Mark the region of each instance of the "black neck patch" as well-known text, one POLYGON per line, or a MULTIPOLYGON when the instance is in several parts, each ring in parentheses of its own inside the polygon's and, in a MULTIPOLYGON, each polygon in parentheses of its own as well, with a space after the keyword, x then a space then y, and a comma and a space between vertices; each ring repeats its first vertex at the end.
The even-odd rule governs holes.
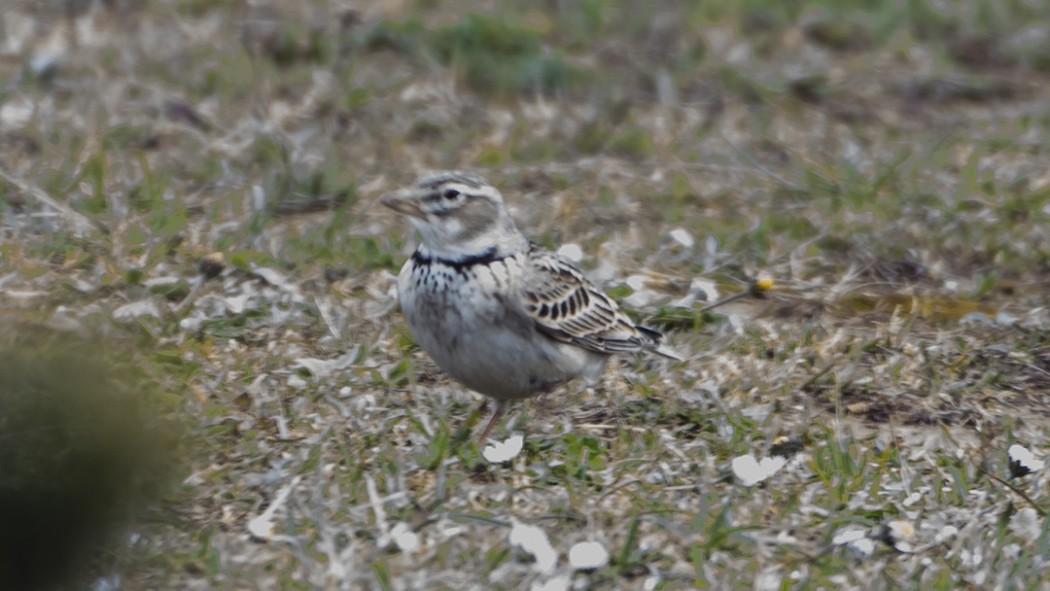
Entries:
POLYGON ((418 249, 412 254, 412 259, 416 264, 428 266, 433 263, 438 263, 452 268, 458 272, 468 269, 476 265, 480 265, 489 264, 507 258, 513 255, 504 255, 500 256, 496 247, 492 246, 484 251, 457 259, 434 257, 424 254, 418 249))

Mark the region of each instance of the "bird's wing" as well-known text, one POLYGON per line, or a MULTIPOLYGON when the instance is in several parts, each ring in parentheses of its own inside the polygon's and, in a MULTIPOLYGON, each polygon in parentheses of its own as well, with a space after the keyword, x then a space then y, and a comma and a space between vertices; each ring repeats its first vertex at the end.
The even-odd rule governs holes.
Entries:
POLYGON ((678 355, 661 344, 662 335, 658 331, 635 324, 612 299, 586 279, 580 271, 568 261, 553 253, 534 247, 529 251, 527 279, 524 286, 525 309, 541 332, 557 340, 574 344, 589 350, 602 353, 631 352, 649 350, 669 358, 681 360, 678 355))

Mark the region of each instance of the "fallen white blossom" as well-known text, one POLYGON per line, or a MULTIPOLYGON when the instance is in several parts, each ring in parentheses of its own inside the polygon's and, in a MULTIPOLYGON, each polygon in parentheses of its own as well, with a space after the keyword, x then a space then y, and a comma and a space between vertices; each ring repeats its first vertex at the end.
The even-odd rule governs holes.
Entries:
POLYGON ((873 541, 868 536, 867 530, 856 527, 846 527, 836 533, 832 539, 832 544, 838 546, 845 546, 852 551, 863 556, 870 556, 874 551, 875 546, 873 541))
POLYGON ((518 456, 523 448, 523 435, 519 433, 515 433, 505 440, 501 442, 493 442, 486 445, 482 452, 483 457, 491 463, 502 463, 507 462, 518 456))
POLYGON ((249 520, 247 527, 249 534, 254 538, 263 541, 273 541, 292 540, 291 536, 277 534, 274 516, 276 512, 287 500, 290 493, 299 482, 302 477, 296 476, 293 480, 280 489, 270 504, 263 513, 249 520))
POLYGON ((904 520, 893 520, 885 524, 884 529, 884 535, 887 542, 897 550, 901 552, 909 553, 914 551, 912 540, 914 539, 916 531, 914 526, 910 521, 904 520))
POLYGON ((570 576, 566 574, 561 574, 542 581, 536 581, 530 585, 530 591, 569 591, 571 581, 570 576))
POLYGON ((418 548, 420 544, 420 539, 418 534, 414 532, 408 524, 404 522, 397 522, 391 529, 390 534, 390 538, 395 545, 403 552, 410 552, 418 548))
POLYGON ((140 300, 140 301, 128 303, 119 307, 113 311, 113 318, 118 321, 126 321, 145 316, 150 316, 156 318, 160 318, 161 314, 154 300, 140 300))
POLYGON ((551 544, 545 531, 539 527, 526 524, 513 520, 509 539, 510 543, 518 546, 535 558, 535 569, 545 574, 550 574, 554 572, 557 561, 557 553, 551 544))
POLYGON ((293 366, 305 368, 315 379, 322 379, 327 377, 333 373, 347 369, 356 361, 360 352, 360 345, 357 345, 341 356, 331 359, 306 358, 296 358, 293 366))
POLYGON ((765 481, 783 468, 788 461, 782 456, 767 457, 759 461, 750 453, 733 459, 731 465, 734 474, 744 486, 750 487, 765 481))
POLYGON ((682 228, 677 228, 670 231, 669 235, 672 240, 684 248, 689 249, 695 245, 695 241, 691 234, 686 230, 682 228))
POLYGON ((591 541, 589 542, 579 542, 571 547, 568 554, 569 563, 572 568, 578 570, 595 570, 603 567, 607 565, 610 557, 608 552, 601 542, 591 541))
POLYGON ((1012 444, 1008 450, 1009 463, 1011 475, 1015 477, 1019 477, 1027 475, 1034 472, 1041 471, 1045 468, 1045 463, 1037 458, 1030 450, 1018 444, 1012 444))
POLYGON ((557 250, 557 254, 562 257, 575 264, 579 264, 584 258, 584 253, 580 245, 573 243, 566 243, 557 250))

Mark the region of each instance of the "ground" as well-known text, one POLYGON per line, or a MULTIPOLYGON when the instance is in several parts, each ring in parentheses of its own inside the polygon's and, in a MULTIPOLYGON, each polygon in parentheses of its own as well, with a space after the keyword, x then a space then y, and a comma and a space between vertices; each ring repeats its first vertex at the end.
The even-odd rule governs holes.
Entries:
POLYGON ((0 16, 0 300, 8 323, 27 323, 121 346, 159 393, 155 421, 181 429, 175 482, 90 569, 95 589, 897 589, 1049 589, 1047 470, 1011 470, 1007 450, 1017 444, 1040 458, 1050 449, 1050 166, 1050 3, 1040 0, 730 2, 282 1, 121 0, 49 3, 16 0, 0 16), (469 438, 487 418, 481 398, 451 381, 414 345, 397 309, 394 277, 417 240, 408 225, 376 200, 431 168, 477 171, 501 188, 522 230, 543 245, 582 255, 581 266, 637 319, 662 330, 686 361, 623 357, 593 388, 579 383, 513 408, 495 436, 524 444, 517 456, 495 463, 469 438), (711 300, 752 289, 752 296, 702 311, 711 300))

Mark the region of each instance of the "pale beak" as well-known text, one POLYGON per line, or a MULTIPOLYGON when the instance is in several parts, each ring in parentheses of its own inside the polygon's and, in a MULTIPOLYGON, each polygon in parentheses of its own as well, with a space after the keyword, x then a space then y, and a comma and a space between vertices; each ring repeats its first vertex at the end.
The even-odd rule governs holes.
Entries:
POLYGON ((381 204, 407 216, 419 219, 425 219, 425 215, 419 205, 419 193, 408 188, 384 194, 380 199, 381 204))

